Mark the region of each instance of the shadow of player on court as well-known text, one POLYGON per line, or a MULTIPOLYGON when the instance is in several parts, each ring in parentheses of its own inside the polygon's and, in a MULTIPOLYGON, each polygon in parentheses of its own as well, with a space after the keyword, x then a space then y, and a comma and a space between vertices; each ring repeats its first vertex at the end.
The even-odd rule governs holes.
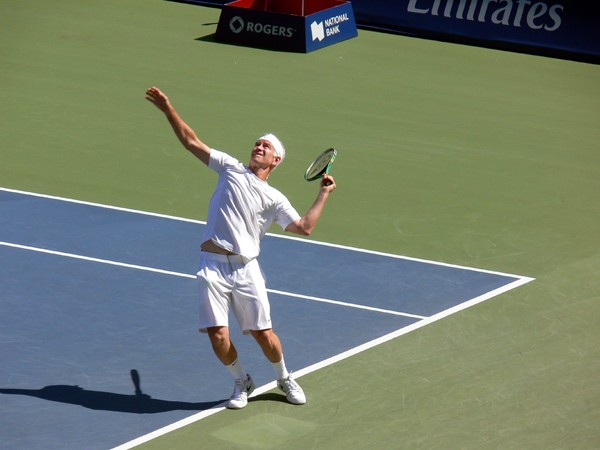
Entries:
POLYGON ((143 414, 151 414, 179 410, 191 410, 196 411, 209 409, 225 401, 221 400, 210 402, 200 402, 196 403, 155 399, 141 391, 139 372, 135 369, 130 371, 135 390, 134 395, 127 395, 108 392, 87 390, 78 386, 66 385, 52 385, 39 389, 0 389, 0 394, 19 395, 26 395, 46 400, 82 406, 90 409, 97 410, 143 414))

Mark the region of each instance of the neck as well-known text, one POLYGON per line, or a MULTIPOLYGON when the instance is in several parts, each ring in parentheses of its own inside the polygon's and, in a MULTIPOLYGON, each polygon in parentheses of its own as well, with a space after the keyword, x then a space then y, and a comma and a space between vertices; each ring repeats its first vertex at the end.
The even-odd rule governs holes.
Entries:
POLYGON ((264 168, 258 167, 254 167, 250 166, 250 171, 260 179, 263 181, 266 181, 271 171, 271 167, 264 168))

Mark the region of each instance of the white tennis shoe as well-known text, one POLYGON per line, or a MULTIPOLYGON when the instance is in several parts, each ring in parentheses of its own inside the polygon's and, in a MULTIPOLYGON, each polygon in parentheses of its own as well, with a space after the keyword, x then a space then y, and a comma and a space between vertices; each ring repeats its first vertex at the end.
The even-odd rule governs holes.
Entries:
POLYGON ((246 380, 240 379, 236 379, 235 382, 234 389, 227 406, 230 409, 241 409, 247 406, 248 400, 249 395, 254 391, 255 387, 254 383, 250 375, 248 374, 246 380))
POLYGON ((287 378, 278 380, 277 383, 278 388, 285 393, 288 401, 293 404, 297 405, 306 404, 306 397, 302 389, 298 384, 292 377, 292 374, 290 373, 287 378))

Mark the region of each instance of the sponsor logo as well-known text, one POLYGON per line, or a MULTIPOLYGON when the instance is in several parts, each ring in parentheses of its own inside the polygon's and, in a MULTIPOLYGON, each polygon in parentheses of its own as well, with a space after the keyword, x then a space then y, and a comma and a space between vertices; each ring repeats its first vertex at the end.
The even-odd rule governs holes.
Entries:
POLYGON ((560 4, 549 4, 542 1, 518 0, 409 0, 407 8, 408 13, 425 14, 461 20, 477 21, 483 23, 491 22, 492 24, 516 27, 525 26, 534 30, 542 29, 551 32, 556 30, 561 26, 562 20, 561 15, 564 10, 564 6, 560 4))
POLYGON ((287 38, 291 38, 294 34, 295 30, 294 28, 286 27, 265 23, 249 21, 245 21, 239 16, 235 16, 230 20, 229 25, 230 30, 237 35, 244 31, 251 33, 262 34, 273 36, 278 36, 287 38))
POLYGON ((311 27, 312 41, 318 40, 321 41, 325 38, 325 34, 324 29, 323 22, 318 22, 314 21, 311 23, 311 27))
POLYGON ((238 16, 236 16, 231 19, 229 24, 230 28, 233 33, 238 34, 244 29, 244 22, 242 18, 238 16))
POLYGON ((332 36, 341 32, 340 27, 342 23, 350 20, 347 13, 343 13, 329 18, 320 22, 312 21, 311 26, 312 41, 318 40, 323 41, 327 37, 332 36))

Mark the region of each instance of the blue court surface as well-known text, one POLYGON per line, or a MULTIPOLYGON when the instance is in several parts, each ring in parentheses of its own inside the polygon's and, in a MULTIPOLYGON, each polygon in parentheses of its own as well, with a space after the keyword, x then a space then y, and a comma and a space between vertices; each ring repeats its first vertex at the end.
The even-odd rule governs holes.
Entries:
MULTIPOLYGON (((204 411, 221 408, 233 388, 230 376, 212 353, 207 338, 196 331, 196 268, 204 223, 9 190, 0 190, 0 290, 2 311, 0 321, 0 437, 4 449, 105 449, 120 445, 204 411)), ((271 235, 265 236, 260 260, 268 280, 275 329, 283 342, 287 365, 299 376, 424 325, 526 283, 528 278, 271 235)), ((246 369, 252 374, 258 386, 271 384, 275 373, 251 337, 243 337, 232 322, 232 335, 246 369)))

